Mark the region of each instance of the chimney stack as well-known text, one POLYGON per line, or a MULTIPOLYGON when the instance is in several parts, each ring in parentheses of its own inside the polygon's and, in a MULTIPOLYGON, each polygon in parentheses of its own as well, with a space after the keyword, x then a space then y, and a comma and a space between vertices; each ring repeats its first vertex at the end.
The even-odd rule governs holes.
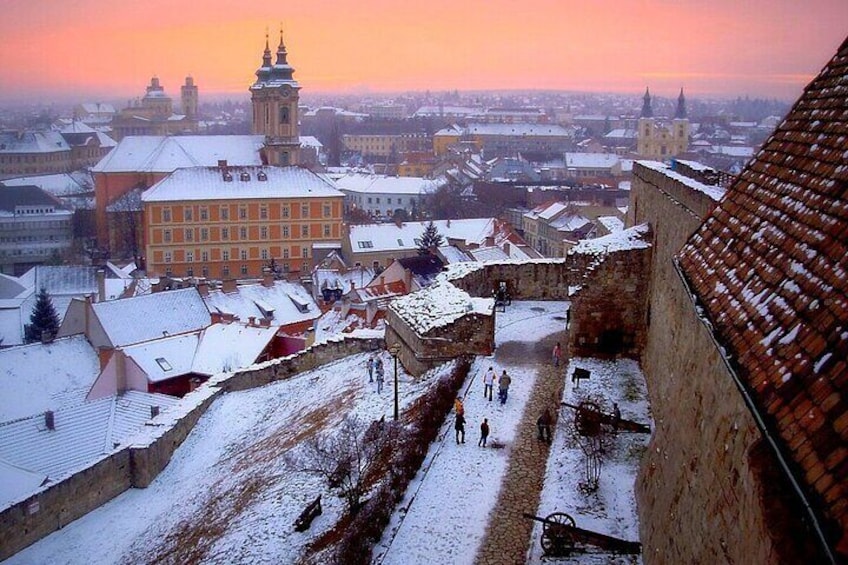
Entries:
POLYGON ((511 247, 509 242, 504 242, 502 248, 504 252, 507 256, 510 256, 511 247))
POLYGON ((46 411, 44 414, 44 421, 45 425, 48 430, 55 430, 55 417, 53 411, 46 411))
POLYGON ((150 406, 150 409, 151 419, 156 417, 159 415, 160 411, 160 407, 158 406, 150 406))
POLYGON ((106 302, 106 289, 105 282, 106 274, 104 269, 98 269, 96 272, 96 278, 98 291, 98 295, 97 302, 106 302))
POLYGON ((198 283, 197 288, 198 291, 201 296, 205 297, 209 295, 209 283, 205 281, 198 283))
POLYGON ((255 316, 251 316, 247 319, 249 320, 249 324, 248 325, 252 327, 255 326, 255 322, 256 318, 255 316))
POLYGON ((274 274, 270 270, 266 268, 267 269, 263 269, 263 277, 262 284, 264 287, 271 288, 274 286, 274 274))
POLYGON ((237 284, 235 279, 227 279, 222 281, 222 291, 225 293, 233 293, 237 292, 237 284))

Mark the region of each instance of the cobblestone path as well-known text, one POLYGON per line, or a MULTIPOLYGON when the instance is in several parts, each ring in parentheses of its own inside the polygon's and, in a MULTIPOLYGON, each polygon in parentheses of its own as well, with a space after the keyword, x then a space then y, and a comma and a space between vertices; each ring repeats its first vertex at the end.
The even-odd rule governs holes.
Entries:
POLYGON ((480 549, 476 557, 476 565, 525 565, 534 523, 522 516, 524 512, 535 513, 539 504, 550 446, 537 440, 536 421, 545 408, 550 408, 554 421, 551 430, 555 430, 564 383, 563 372, 568 360, 564 359, 559 368, 555 369, 550 362, 550 352, 555 342, 568 343, 564 332, 534 344, 511 342, 498 347, 495 360, 503 364, 521 364, 536 365, 538 372, 536 382, 525 408, 514 445, 512 446, 507 470, 480 549))

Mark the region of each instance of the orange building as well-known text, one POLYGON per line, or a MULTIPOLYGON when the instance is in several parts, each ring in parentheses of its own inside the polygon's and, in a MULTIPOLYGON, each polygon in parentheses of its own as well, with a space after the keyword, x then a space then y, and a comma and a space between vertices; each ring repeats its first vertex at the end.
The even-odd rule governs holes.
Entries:
POLYGON ((145 232, 147 271, 150 276, 200 276, 224 280, 235 278, 261 276, 262 270, 273 262, 284 271, 309 271, 314 253, 341 246, 341 228, 344 195, 322 177, 304 168, 263 166, 229 167, 223 162, 220 167, 195 167, 178 170, 143 193, 142 198, 145 232))

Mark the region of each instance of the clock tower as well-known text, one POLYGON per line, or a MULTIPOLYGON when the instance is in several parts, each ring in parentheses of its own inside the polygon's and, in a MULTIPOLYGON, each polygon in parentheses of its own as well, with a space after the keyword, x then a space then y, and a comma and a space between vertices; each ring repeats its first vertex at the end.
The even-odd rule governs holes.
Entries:
POLYGON ((270 165, 285 166, 298 164, 298 156, 300 145, 298 121, 299 84, 293 77, 294 69, 288 63, 286 50, 281 29, 280 41, 276 54, 276 62, 272 64, 272 58, 267 36, 261 67, 256 71, 257 80, 250 88, 253 108, 252 133, 265 136, 265 145, 262 152, 263 161, 270 165))

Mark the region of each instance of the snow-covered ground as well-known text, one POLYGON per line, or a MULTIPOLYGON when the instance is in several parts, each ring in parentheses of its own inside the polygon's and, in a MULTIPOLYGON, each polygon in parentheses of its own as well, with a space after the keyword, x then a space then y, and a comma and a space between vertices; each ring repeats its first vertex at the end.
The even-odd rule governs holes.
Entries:
MULTIPOLYGON (((455 438, 453 414, 447 419, 436 442, 432 445, 424 464, 423 470, 411 484, 382 539, 374 551, 375 563, 404 565, 418 563, 438 563, 469 564, 473 562, 484 536, 508 463, 512 442, 537 375, 533 359, 526 357, 505 363, 493 358, 480 358, 474 365, 465 384, 466 443, 457 445, 455 438), (512 378, 507 404, 501 406, 496 395, 490 403, 483 395, 482 375, 491 365, 499 376, 504 368, 512 378), (487 449, 476 446, 480 436, 479 425, 487 417, 491 430, 487 449)), ((516 302, 504 312, 496 314, 496 344, 503 347, 509 342, 535 343, 564 329, 565 302, 516 302)))
MULTIPOLYGON (((393 408, 391 356, 383 353, 387 379, 385 388, 379 396, 365 375, 366 354, 355 355, 285 381, 252 390, 226 394, 211 406, 165 469, 148 488, 129 491, 10 558, 8 564, 105 564, 122 562, 293 563, 306 544, 335 523, 342 512, 342 500, 325 495, 322 500, 323 512, 306 533, 295 533, 291 525, 308 502, 325 489, 318 478, 294 470, 284 462, 286 454, 295 450, 304 437, 319 429, 336 425, 348 413, 366 421, 391 417, 393 408)), ((400 369, 399 380, 401 410, 433 383, 436 375, 414 380, 400 369)))
MULTIPOLYGON (((639 461, 649 441, 649 435, 623 432, 608 437, 600 474, 598 490, 590 493, 581 488, 581 483, 585 483, 584 456, 574 432, 574 410, 563 406, 554 435, 538 515, 545 517, 555 512, 567 512, 575 521, 577 527, 632 541, 639 541, 639 525, 634 490, 639 461)), ((606 413, 612 413, 614 402, 618 403, 622 418, 651 425, 645 380, 636 362, 632 360, 605 361, 596 359, 576 358, 570 361, 565 375, 571 375, 576 367, 588 369, 592 376, 575 388, 568 378, 562 401, 575 406, 584 400, 595 401, 606 413)), ((607 552, 577 554, 565 559, 557 559, 556 563, 603 564, 622 564, 641 563, 641 556, 613 556, 607 552)), ((540 539, 543 524, 535 523, 528 564, 544 563, 540 539)))

